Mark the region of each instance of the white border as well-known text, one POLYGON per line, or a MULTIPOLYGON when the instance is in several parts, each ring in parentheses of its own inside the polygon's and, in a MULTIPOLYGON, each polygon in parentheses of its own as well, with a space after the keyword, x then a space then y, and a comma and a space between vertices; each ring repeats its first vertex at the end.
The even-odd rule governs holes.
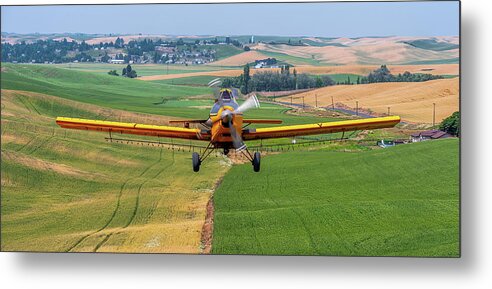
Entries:
MULTIPOLYGON (((492 107, 491 79, 492 75, 490 67, 492 46, 492 27, 489 0, 462 0, 462 114, 463 118, 462 167, 462 258, 458 259, 323 257, 281 257, 224 256, 146 255, 46 254, 0 253, 0 288, 7 288, 132 288, 166 287, 213 288, 252 288, 260 287, 293 288, 326 287, 333 286, 337 288, 452 288, 492 288, 492 237, 492 192, 490 182, 492 158, 491 149, 490 111, 492 107)), ((136 0, 102 1, 24 1, 2 0, 1 4, 96 3, 134 3, 136 0)), ((147 0, 146 4, 167 2, 147 0)), ((197 0, 193 2, 208 2, 197 0)))

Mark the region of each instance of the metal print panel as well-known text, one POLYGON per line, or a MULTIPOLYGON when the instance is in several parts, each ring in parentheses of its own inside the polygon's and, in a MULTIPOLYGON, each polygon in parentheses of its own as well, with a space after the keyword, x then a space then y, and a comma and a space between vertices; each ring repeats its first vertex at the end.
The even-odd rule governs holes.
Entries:
POLYGON ((1 6, 1 251, 287 255, 460 257, 460 186, 459 171, 460 125, 460 3, 456 1, 421 1, 415 2, 236 3, 202 4, 1 6))

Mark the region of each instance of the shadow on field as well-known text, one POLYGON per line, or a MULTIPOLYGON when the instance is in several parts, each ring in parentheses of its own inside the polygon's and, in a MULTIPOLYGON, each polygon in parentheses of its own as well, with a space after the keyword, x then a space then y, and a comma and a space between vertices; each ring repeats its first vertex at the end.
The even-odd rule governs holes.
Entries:
POLYGON ((480 142, 473 139, 480 136, 478 115, 472 112, 480 110, 477 94, 475 76, 478 63, 477 54, 471 47, 477 47, 477 28, 472 18, 462 18, 462 43, 466 43, 462 48, 462 74, 467 76, 461 79, 461 94, 467 101, 462 103, 462 128, 464 139, 461 143, 461 210, 461 241, 462 257, 453 259, 439 258, 409 258, 391 257, 387 258, 367 257, 294 257, 277 256, 273 257, 239 256, 158 255, 128 254, 105 254, 65 253, 47 254, 21 253, 17 254, 13 266, 17 266, 24 270, 35 270, 37 274, 45 272, 56 272, 60 274, 81 271, 85 273, 104 272, 131 274, 139 273, 150 274, 182 274, 187 271, 189 276, 196 272, 209 275, 241 272, 251 276, 266 275, 275 276, 300 274, 305 277, 312 275, 339 276, 357 274, 362 277, 384 272, 390 278, 396 278, 398 274, 408 277, 412 274, 438 277, 464 275, 470 275, 476 267, 479 254, 477 245, 479 233, 478 228, 477 192, 478 174, 476 165, 481 157, 476 148, 480 142))

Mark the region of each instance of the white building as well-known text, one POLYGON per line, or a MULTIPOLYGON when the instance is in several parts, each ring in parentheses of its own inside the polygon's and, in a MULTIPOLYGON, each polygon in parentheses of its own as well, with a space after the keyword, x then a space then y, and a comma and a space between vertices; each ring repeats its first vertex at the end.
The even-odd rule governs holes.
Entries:
POLYGON ((110 59, 108 62, 112 64, 124 64, 124 60, 118 59, 110 59))

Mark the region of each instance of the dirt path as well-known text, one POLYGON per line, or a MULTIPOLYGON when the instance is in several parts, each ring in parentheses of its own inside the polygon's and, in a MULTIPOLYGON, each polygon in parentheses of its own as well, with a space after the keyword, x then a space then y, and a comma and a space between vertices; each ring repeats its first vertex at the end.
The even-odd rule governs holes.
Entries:
POLYGON ((223 180, 224 176, 219 179, 216 183, 210 198, 206 206, 206 216, 205 221, 202 228, 201 237, 201 254, 211 254, 213 238, 213 234, 214 212, 214 193, 220 185, 223 180))

